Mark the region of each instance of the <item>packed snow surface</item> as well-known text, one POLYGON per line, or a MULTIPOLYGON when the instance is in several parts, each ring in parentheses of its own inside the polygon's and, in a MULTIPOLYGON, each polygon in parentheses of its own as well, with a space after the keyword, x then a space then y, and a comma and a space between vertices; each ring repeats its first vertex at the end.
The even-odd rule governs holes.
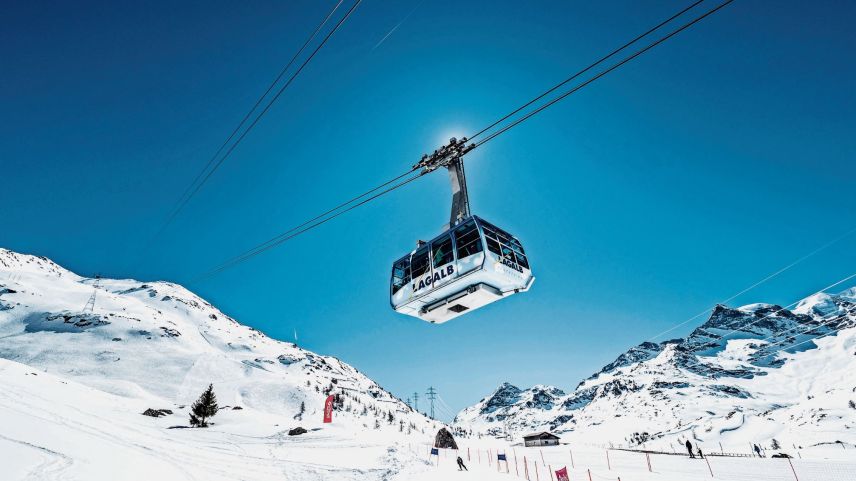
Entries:
POLYGON ((417 413, 347 363, 276 340, 239 323, 184 288, 171 283, 87 278, 75 274, 46 259, 0 249, 0 480, 334 480, 435 481, 445 480, 555 479, 551 471, 567 466, 572 478, 667 481, 724 480, 789 480, 798 473, 801 480, 856 480, 852 440, 855 341, 852 327, 854 291, 808 300, 792 313, 764 303, 738 309, 716 308, 709 321, 686 339, 642 344, 626 352, 570 393, 542 384, 526 390, 507 384, 457 418, 458 441, 461 451, 440 450, 438 457, 428 455, 434 434, 441 425, 417 413), (221 407, 209 428, 188 428, 189 406, 211 382, 221 407), (541 448, 521 447, 519 432, 544 428, 561 432, 566 445, 541 448), (764 442, 766 449, 775 436, 780 449, 802 457, 794 460, 749 458, 747 441, 764 442), (771 351, 773 342, 807 339, 784 331, 805 326, 826 336, 798 348, 771 351), (673 454, 686 439, 705 449, 744 457, 711 457, 704 462, 673 454), (323 404, 328 392, 339 395, 332 425, 322 423, 323 404), (662 452, 649 455, 616 449, 621 443, 662 452), (454 458, 460 455, 470 471, 458 471, 454 458), (148 409, 166 410, 161 418, 142 415, 148 409), (292 437, 288 431, 299 426, 308 431, 292 437), (513 432, 510 440, 496 438, 508 428, 513 432), (754 321, 752 328, 734 329, 747 321, 754 321), (508 460, 497 465, 500 452, 508 460))

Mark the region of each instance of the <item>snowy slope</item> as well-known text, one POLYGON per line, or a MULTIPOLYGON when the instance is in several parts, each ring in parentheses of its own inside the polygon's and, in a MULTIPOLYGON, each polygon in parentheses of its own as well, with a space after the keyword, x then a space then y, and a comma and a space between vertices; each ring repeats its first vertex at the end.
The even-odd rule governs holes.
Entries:
POLYGON ((396 430, 433 430, 436 424, 417 413, 354 368, 332 357, 318 355, 288 343, 280 342, 239 323, 183 287, 167 282, 101 279, 96 289, 96 280, 79 276, 46 259, 0 249, 0 357, 77 382, 102 392, 145 403, 146 407, 174 409, 171 424, 186 424, 188 407, 209 383, 213 383, 221 406, 242 407, 241 416, 269 420, 271 415, 283 425, 318 426, 326 391, 342 394, 343 403, 336 415, 337 421, 358 430, 374 428, 376 420, 386 425, 392 412, 396 430), (93 293, 97 294, 94 309, 83 311, 93 293), (300 415, 301 402, 306 414, 300 415))
POLYGON ((541 386, 523 390, 506 383, 480 402, 460 412, 453 423, 461 431, 492 435, 547 429, 562 433, 565 440, 636 445, 644 442, 665 445, 687 438, 744 447, 751 442, 792 446, 856 441, 856 409, 849 404, 856 401, 856 288, 835 295, 821 294, 804 299, 792 312, 770 304, 754 304, 735 309, 717 305, 708 320, 687 337, 659 343, 646 342, 632 348, 583 382, 572 392, 564 396, 559 389, 541 386), (819 334, 823 337, 794 346, 819 334))
POLYGON ((191 480, 234 481, 339 479, 353 481, 386 480, 408 466, 419 467, 421 459, 407 449, 406 436, 392 427, 360 431, 340 422, 300 436, 288 436, 280 416, 257 412, 224 410, 215 417, 217 424, 207 429, 169 429, 177 420, 169 417, 155 419, 138 414, 149 405, 147 401, 107 393, 12 361, 0 360, 0 479, 12 481, 25 480, 135 481, 153 479, 164 481, 191 480))

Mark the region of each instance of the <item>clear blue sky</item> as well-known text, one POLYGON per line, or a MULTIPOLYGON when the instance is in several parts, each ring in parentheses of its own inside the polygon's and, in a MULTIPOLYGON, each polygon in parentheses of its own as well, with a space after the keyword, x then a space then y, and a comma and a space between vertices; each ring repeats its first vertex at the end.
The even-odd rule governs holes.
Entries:
MULTIPOLYGON (((854 197, 856 122, 854 5, 843 2, 766 2, 740 0, 663 46, 474 152, 467 160, 473 211, 517 234, 527 247, 537 280, 532 290, 438 327, 391 312, 387 298, 390 263, 421 239, 435 235, 447 219, 450 199, 445 172, 434 174, 192 289, 244 323, 286 340, 296 327, 303 347, 345 359, 403 398, 432 384, 455 410, 475 402, 505 380, 523 386, 546 382, 568 389, 630 347, 730 295, 856 225, 854 197)), ((0 16, 0 246, 47 256, 80 273, 185 283, 229 257, 403 170, 451 136, 471 133, 689 2, 673 1, 543 2, 427 0, 375 50, 371 50, 418 2, 365 1, 147 255, 141 252, 183 190, 331 5, 332 1, 140 3, 14 3, 0 16)), ((856 238, 848 238, 735 301, 790 303, 856 270, 856 238)))

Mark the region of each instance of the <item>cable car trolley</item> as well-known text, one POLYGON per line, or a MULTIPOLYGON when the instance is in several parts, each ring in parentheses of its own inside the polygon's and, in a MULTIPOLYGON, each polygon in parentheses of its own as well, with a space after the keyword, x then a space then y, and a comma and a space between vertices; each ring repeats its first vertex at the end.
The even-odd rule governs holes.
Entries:
POLYGON ((452 188, 452 206, 449 228, 429 242, 419 242, 415 250, 393 263, 390 290, 390 304, 396 312, 417 317, 432 323, 443 323, 460 315, 519 292, 526 292, 534 281, 527 256, 520 241, 506 231, 470 213, 463 161, 463 155, 474 148, 474 144, 466 145, 467 138, 459 140, 452 138, 449 144, 424 157, 413 167, 425 174, 445 166, 449 172, 452 188))

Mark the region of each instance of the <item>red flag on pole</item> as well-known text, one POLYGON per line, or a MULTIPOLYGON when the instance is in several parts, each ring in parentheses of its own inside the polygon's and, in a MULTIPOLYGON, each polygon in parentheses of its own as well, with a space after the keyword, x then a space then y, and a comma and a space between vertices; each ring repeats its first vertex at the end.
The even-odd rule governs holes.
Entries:
POLYGON ((559 481, 570 481, 569 478, 568 472, 566 467, 555 471, 556 475, 556 480, 559 481))
POLYGON ((329 395, 326 400, 324 409, 324 413, 323 422, 326 423, 332 423, 332 417, 334 397, 333 395, 329 395))

